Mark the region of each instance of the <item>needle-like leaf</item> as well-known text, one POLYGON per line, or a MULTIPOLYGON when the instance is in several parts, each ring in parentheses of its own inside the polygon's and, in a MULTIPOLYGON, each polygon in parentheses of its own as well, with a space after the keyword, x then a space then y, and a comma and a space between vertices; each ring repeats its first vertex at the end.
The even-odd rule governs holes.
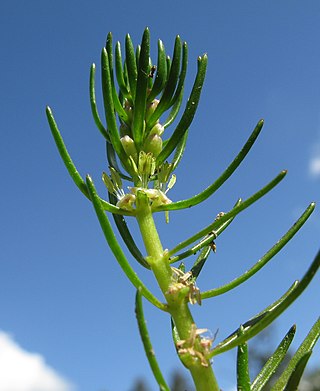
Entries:
POLYGON ((97 107, 96 103, 95 84, 95 73, 96 69, 95 64, 92 64, 90 71, 90 81, 89 85, 90 97, 90 101, 92 113, 96 125, 101 133, 105 138, 106 140, 110 141, 110 138, 100 118, 97 107))
MULTIPOLYGON (((58 128, 51 109, 48 106, 46 109, 46 113, 50 128, 53 136, 60 155, 67 169, 69 174, 76 185, 87 198, 90 199, 90 196, 88 192, 87 187, 84 181, 75 166, 68 152, 58 128)), ((134 214, 133 213, 119 208, 100 198, 100 201, 104 209, 112 213, 126 215, 130 216, 134 214)))
POLYGON ((139 331, 144 348, 147 358, 153 374, 160 388, 160 391, 170 391, 170 389, 166 383, 159 366, 155 356, 154 350, 152 345, 147 327, 147 324, 144 315, 142 300, 142 296, 139 290, 137 290, 136 297, 135 306, 135 310, 139 331))
POLYGON ((171 257, 176 253, 186 247, 208 234, 217 230, 226 222, 257 201, 274 188, 285 176, 287 172, 285 170, 280 172, 272 181, 253 195, 235 207, 208 226, 201 230, 197 233, 189 238, 180 243, 174 248, 168 252, 169 257, 171 257))
POLYGON ((146 104, 147 90, 148 82, 150 50, 150 35, 149 30, 150 29, 146 28, 143 35, 139 60, 138 72, 136 90, 136 94, 134 104, 134 112, 132 130, 135 143, 139 150, 141 146, 144 139, 146 104))
POLYGON ((111 141, 114 148, 122 163, 126 169, 130 174, 133 174, 131 165, 127 156, 123 148, 121 143, 116 120, 114 104, 112 93, 112 84, 110 71, 109 64, 109 60, 107 51, 104 47, 101 54, 102 85, 104 105, 107 126, 111 141))
POLYGON ((288 391, 295 390, 298 388, 290 388, 289 386, 293 387, 294 385, 298 386, 301 377, 303 373, 304 368, 312 352, 314 346, 318 340, 320 336, 320 319, 319 317, 312 327, 310 331, 294 355, 291 359, 287 367, 279 378, 273 386, 271 391, 280 391, 284 390, 288 391))
POLYGON ((116 42, 115 55, 115 60, 116 76, 119 87, 122 94, 125 98, 129 98, 129 93, 126 82, 125 83, 124 77, 124 73, 122 61, 121 48, 120 42, 116 42))
MULTIPOLYGON (((189 256, 193 255, 197 252, 206 247, 211 248, 214 240, 230 225, 234 218, 231 218, 223 224, 215 231, 209 234, 197 244, 193 246, 188 250, 170 259, 170 262, 173 263, 181 260, 189 256)), ((203 266, 207 258, 205 250, 197 260, 191 269, 194 277, 198 277, 199 273, 203 266)), ((238 200, 234 207, 240 204, 242 200, 238 200)))
POLYGON ((306 366, 310 357, 311 357, 312 351, 309 351, 309 352, 305 354, 300 358, 291 374, 285 387, 282 391, 298 391, 298 387, 303 374, 306 366))
POLYGON ((131 38, 129 34, 126 35, 125 44, 126 60, 125 60, 128 79, 129 84, 130 88, 130 93, 132 97, 133 101, 134 101, 136 93, 136 87, 138 71, 137 70, 136 58, 133 45, 131 38))
POLYGON ((109 69, 110 79, 112 90, 112 96, 114 107, 120 119, 127 124, 129 124, 129 120, 127 112, 125 111, 121 102, 118 95, 117 91, 115 87, 114 79, 113 64, 113 44, 112 35, 113 34, 109 33, 108 34, 106 42, 106 51, 108 56, 109 69))
MULTIPOLYGON (((248 348, 247 343, 243 343, 238 346, 237 353, 237 390, 240 391, 251 391, 250 380, 249 369, 248 352, 248 348)), ((241 335, 243 331, 244 330, 240 327, 239 331, 239 335, 241 335)))
MULTIPOLYGON (((140 264, 146 268, 150 269, 150 267, 143 256, 139 249, 136 245, 134 240, 130 232, 125 220, 123 216, 117 214, 113 214, 113 217, 119 232, 122 238, 130 252, 133 256, 140 264)), ((109 199, 112 204, 116 204, 116 198, 113 194, 109 193, 109 199)))
POLYGON ((243 333, 239 338, 237 330, 227 338, 216 346, 211 352, 212 357, 223 352, 227 351, 252 338, 270 324, 285 310, 296 300, 309 284, 320 267, 320 250, 308 270, 301 280, 294 283, 292 287, 278 300, 253 318, 244 324, 243 323, 244 331, 243 333))
POLYGON ((276 350, 272 355, 267 361, 259 373, 254 380, 251 386, 251 391, 263 391, 264 387, 270 379, 274 374, 279 366, 282 362, 290 346, 295 334, 297 326, 293 325, 280 343, 276 350))
POLYGON ((269 262, 292 238, 300 229, 311 215, 315 208, 315 203, 311 203, 308 207, 300 217, 281 239, 268 251, 259 259, 257 263, 243 274, 230 282, 220 287, 207 291, 203 292, 201 296, 203 300, 204 299, 220 295, 238 286, 250 278, 269 262))
POLYGON ((188 48, 186 43, 184 43, 182 49, 182 65, 177 88, 171 102, 172 108, 169 115, 165 121, 163 123, 164 128, 166 128, 173 123, 179 112, 182 102, 183 99, 184 85, 187 70, 188 56, 188 48))
POLYGON ((181 138, 188 129, 194 117, 199 102, 202 89, 205 77, 208 59, 206 54, 198 58, 198 70, 196 78, 189 98, 187 102, 185 110, 174 132, 170 138, 168 142, 161 152, 157 158, 157 164, 159 165, 165 161, 168 157, 174 150, 179 142, 181 138))
POLYGON ((215 182, 200 193, 188 199, 176 202, 163 206, 158 207, 155 211, 175 210, 189 208, 198 204, 204 201, 210 197, 215 191, 219 189, 224 182, 231 176, 241 163, 244 159, 250 150, 259 135, 263 125, 263 120, 260 120, 256 126, 252 133, 243 147, 236 157, 228 167, 222 174, 215 182))
POLYGON ((167 62, 165 48, 162 41, 160 39, 158 42, 158 51, 157 70, 154 83, 152 89, 149 94, 148 97, 148 102, 150 102, 154 99, 160 94, 164 87, 167 81, 168 72, 167 71, 167 62))
POLYGON ((164 128, 166 128, 172 124, 177 116, 179 112, 182 102, 183 98, 183 94, 184 90, 182 89, 179 96, 177 98, 171 110, 169 115, 163 123, 164 128))
POLYGON ((147 125, 147 131, 151 129, 156 123, 162 114, 169 108, 171 103, 172 97, 176 88, 179 76, 180 65, 181 59, 181 51, 182 47, 181 40, 179 36, 177 36, 175 41, 174 52, 169 74, 168 79, 159 103, 156 109, 153 113, 148 120, 147 125))

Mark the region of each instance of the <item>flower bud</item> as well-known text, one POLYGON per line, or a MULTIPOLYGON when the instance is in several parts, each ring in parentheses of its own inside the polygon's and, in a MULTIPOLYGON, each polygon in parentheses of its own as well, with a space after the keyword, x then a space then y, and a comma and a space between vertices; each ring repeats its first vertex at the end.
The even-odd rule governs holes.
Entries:
POLYGON ((160 153, 162 150, 162 140, 160 136, 156 134, 153 134, 147 138, 144 144, 144 151, 148 153, 149 152, 151 152, 155 158, 156 157, 160 154, 160 153))
POLYGON ((127 135, 120 139, 122 145, 128 157, 132 157, 134 161, 137 161, 138 156, 134 141, 127 135))
POLYGON ((158 123, 154 125, 152 129, 150 130, 149 135, 151 135, 156 134, 160 136, 164 131, 164 126, 162 125, 158 122, 158 123))
POLYGON ((152 114, 153 114, 157 107, 159 103, 159 100, 158 99, 154 99, 147 107, 146 114, 146 120, 148 120, 152 114))

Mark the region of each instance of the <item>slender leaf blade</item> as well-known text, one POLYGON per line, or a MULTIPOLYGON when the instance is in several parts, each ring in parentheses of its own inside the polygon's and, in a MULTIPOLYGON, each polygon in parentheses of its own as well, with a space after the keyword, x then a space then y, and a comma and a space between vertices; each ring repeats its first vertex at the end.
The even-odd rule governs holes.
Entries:
POLYGON ((135 54, 133 44, 131 38, 129 34, 127 34, 125 39, 126 65, 128 80, 130 88, 130 93, 132 97, 133 101, 135 100, 136 92, 137 77, 138 73, 135 54))
POLYGON ((176 88, 179 76, 179 72, 181 59, 181 55, 182 45, 181 40, 179 36, 177 36, 175 42, 174 51, 169 73, 168 79, 157 107, 153 114, 152 114, 148 120, 147 127, 147 131, 151 129, 156 123, 160 117, 170 106, 172 97, 176 88))
MULTIPOLYGON (((311 353, 314 346, 317 342, 320 336, 320 317, 314 324, 306 337, 303 341, 294 355, 291 359, 286 369, 285 370, 273 386, 271 391, 280 391, 284 390, 286 386, 292 382, 298 382, 302 375, 304 367, 311 353)), ((320 250, 318 256, 320 259, 320 250)), ((289 387, 285 390, 289 391, 289 387)))
MULTIPOLYGON (((250 381, 249 369, 248 352, 248 347, 246 343, 245 343, 238 345, 237 354, 237 390, 240 391, 249 391, 251 390, 250 381)), ((242 330, 240 327, 239 334, 240 332, 241 334, 242 330)))
POLYGON ((277 241, 275 245, 268 251, 248 270, 243 274, 230 282, 219 287, 206 291, 202 293, 202 298, 204 299, 220 295, 238 286, 246 281, 259 271, 287 244, 300 229, 304 224, 313 212, 315 208, 315 203, 311 203, 300 217, 281 239, 277 241))
POLYGON ((116 76, 119 87, 122 94, 125 98, 129 98, 130 95, 128 90, 127 85, 124 79, 124 71, 123 67, 121 50, 121 46, 120 42, 116 42, 115 53, 115 62, 116 76))
POLYGON ((275 351, 263 367, 252 383, 251 387, 251 391, 263 391, 263 388, 274 374, 279 366, 282 362, 290 346, 295 334, 297 326, 293 325, 280 343, 275 351))
POLYGON ((89 85, 90 99, 91 110, 95 123, 99 130, 106 140, 110 141, 110 138, 106 130, 104 125, 103 125, 99 115, 97 106, 96 102, 95 85, 95 73, 96 69, 95 64, 92 64, 91 68, 90 69, 90 81, 89 85))
POLYGON ((146 355, 153 374, 159 386, 161 391, 170 391, 170 389, 166 383, 164 378, 162 374, 156 358, 147 327, 147 324, 144 315, 142 300, 142 296, 139 290, 137 290, 136 295, 135 306, 135 310, 139 331, 146 355))
POLYGON ((139 150, 144 138, 145 120, 146 106, 146 102, 148 82, 150 51, 150 35, 149 30, 150 29, 146 28, 142 37, 141 50, 139 58, 139 63, 137 79, 136 92, 134 108, 133 124, 132 128, 133 132, 134 140, 139 150))
POLYGON ((198 106, 203 85, 205 77, 207 65, 207 56, 206 54, 198 58, 198 70, 196 78, 189 98, 184 112, 176 128, 165 147, 163 149, 157 158, 157 164, 159 165, 164 162, 167 158, 173 151, 175 149, 181 138, 188 129, 193 119, 198 106))
MULTIPOLYGON (((296 300, 307 287, 320 267, 320 250, 311 265, 301 280, 296 282, 281 298, 251 319, 243 325, 244 331, 240 338, 238 335, 238 329, 227 338, 216 346, 211 352, 211 357, 229 350, 250 339, 270 324, 296 300)), ((320 324, 316 326, 320 328, 320 324)))
MULTIPOLYGON (((90 200, 90 196, 88 192, 87 187, 84 181, 78 171, 69 154, 55 120, 52 112, 49 106, 46 110, 47 119, 58 150, 64 164, 69 174, 73 181, 83 194, 90 200)), ((100 201, 104 209, 112 213, 119 214, 127 215, 131 215, 134 213, 118 208, 120 207, 115 206, 100 198, 100 201)))
MULTIPOLYGON (((128 249, 135 259, 143 266, 148 269, 150 269, 150 267, 143 256, 136 244, 131 234, 129 229, 123 216, 117 214, 113 214, 113 216, 115 223, 122 238, 128 249)), ((113 204, 116 202, 116 198, 113 194, 109 193, 109 198, 111 203, 113 204)))
POLYGON ((219 189, 222 185, 234 172, 239 166, 242 162, 250 150, 260 133, 262 129, 263 124, 263 120, 260 120, 253 131, 241 150, 232 162, 228 167, 212 185, 208 186, 205 190, 198 194, 188 199, 179 201, 157 208, 156 211, 172 210, 176 210, 188 208, 196 205, 204 201, 210 197, 215 191, 219 189))
POLYGON ((230 211, 226 213, 217 220, 203 229, 194 235, 180 243, 175 247, 168 253, 170 257, 182 249, 188 246, 213 231, 213 232, 217 230, 226 222, 257 201, 265 195, 270 191, 282 180, 283 180, 287 172, 288 171, 283 170, 270 182, 265 186, 257 192, 247 199, 236 206, 230 211))
POLYGON ((292 373, 285 387, 284 391, 298 391, 298 387, 303 374, 308 361, 311 356, 312 352, 313 351, 310 351, 303 356, 301 357, 296 366, 294 371, 292 373))
POLYGON ((149 94, 148 97, 148 102, 150 102, 158 96, 161 92, 165 85, 167 81, 168 72, 167 71, 167 62, 165 48, 162 41, 160 39, 158 42, 158 51, 157 70, 154 83, 152 89, 149 94))

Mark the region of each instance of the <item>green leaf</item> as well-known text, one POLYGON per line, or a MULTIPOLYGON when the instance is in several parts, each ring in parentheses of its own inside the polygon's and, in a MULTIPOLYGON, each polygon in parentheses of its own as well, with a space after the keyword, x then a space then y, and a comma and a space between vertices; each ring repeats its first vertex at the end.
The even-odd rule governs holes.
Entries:
POLYGON ((202 293, 202 298, 204 299, 220 295, 238 286, 246 281, 256 273, 263 267, 285 246, 300 229, 304 224, 313 212, 315 208, 315 203, 311 203, 308 207, 300 217, 281 239, 277 241, 277 243, 259 259, 255 265, 248 270, 242 275, 236 278, 230 282, 221 286, 202 293))
POLYGON ((147 324, 144 315, 143 307, 142 302, 142 295, 138 289, 136 295, 135 307, 135 311, 138 324, 139 331, 144 348, 147 358, 153 374, 159 386, 161 391, 170 391, 170 389, 166 383, 162 374, 160 368, 156 359, 154 351, 147 328, 147 324))
POLYGON ((131 98, 128 90, 127 85, 124 79, 124 73, 122 61, 121 48, 120 42, 116 42, 115 53, 115 60, 116 76, 119 87, 121 92, 124 97, 128 99, 129 97, 131 98))
POLYGON ((196 78, 189 98, 187 102, 185 110, 175 130, 164 148, 157 158, 157 163, 158 165, 162 164, 173 151, 175 149, 181 138, 188 129, 193 119, 199 102, 203 84, 205 77, 207 65, 207 56, 206 54, 198 58, 198 70, 196 78))
MULTIPOLYGON (((238 329, 227 338, 216 346, 211 352, 212 357, 227 351, 252 338, 270 324, 295 301, 306 288, 313 278, 320 266, 320 250, 311 265, 301 281, 296 281, 293 285, 282 297, 244 324, 244 332, 239 338, 238 333, 238 329)), ((319 323, 316 327, 320 327, 319 323)))
POLYGON ((96 103, 95 84, 95 73, 96 67, 95 69, 95 64, 92 64, 90 71, 90 81, 89 85, 90 97, 90 101, 92 114, 96 125, 101 133, 105 138, 106 140, 110 141, 110 138, 100 118, 97 107, 96 103))
POLYGON ((146 102, 148 82, 150 50, 150 35, 149 30, 150 29, 146 28, 142 37, 141 50, 139 58, 139 63, 137 80, 135 101, 134 106, 134 110, 133 123, 132 127, 134 140, 139 150, 142 144, 144 139, 144 135, 146 106, 146 102))
POLYGON ((162 114, 169 108, 171 103, 172 97, 176 88, 179 76, 179 72, 181 59, 181 53, 182 47, 181 40, 179 36, 177 36, 175 41, 174 52, 168 79, 159 103, 156 109, 153 114, 149 117, 147 124, 147 133, 154 126, 162 114))
POLYGON ((113 42, 111 33, 108 33, 106 44, 106 50, 108 57, 109 68, 110 78, 112 89, 112 96, 114 107, 122 121, 126 123, 127 124, 129 124, 129 120, 127 112, 124 109, 119 99, 118 94, 115 87, 113 69, 113 46, 112 42, 113 42))
MULTIPOLYGON (((249 366, 248 357, 248 347, 246 343, 245 343, 238 345, 237 354, 237 390, 240 391, 249 391, 251 390, 250 383, 249 366)), ((239 332, 239 336, 244 331, 240 327, 239 332)))
POLYGON ((275 351, 272 355, 267 361, 260 372, 254 380, 251 386, 251 391, 263 391, 263 388, 274 374, 282 362, 290 346, 295 334, 296 330, 296 326, 294 324, 290 329, 281 342, 275 351))
MULTIPOLYGON (((312 350, 319 338, 320 334, 320 317, 314 324, 306 337, 294 355, 291 359, 287 367, 279 378, 273 386, 271 391, 280 391, 284 390, 289 391, 297 389, 299 382, 304 370, 306 364, 312 352, 312 350), (296 386, 296 388, 289 388, 289 386, 292 387, 296 386)), ((317 256, 320 260, 320 251, 317 256)))
POLYGON ((184 43, 182 49, 182 65, 177 88, 173 97, 171 101, 171 105, 173 106, 170 113, 168 117, 164 122, 163 124, 164 128, 167 128, 174 121, 178 114, 182 103, 183 98, 184 86, 185 79, 187 71, 188 55, 188 48, 186 43, 184 43))
POLYGON ((151 91, 149 95, 148 96, 148 101, 149 103, 155 99, 160 93, 164 87, 167 81, 168 72, 167 71, 167 62, 165 48, 162 41, 160 39, 158 42, 158 51, 157 70, 154 83, 151 91))
MULTIPOLYGON (((150 269, 150 267, 143 256, 139 249, 136 245, 130 232, 125 220, 123 216, 117 214, 113 214, 113 217, 119 232, 123 240, 130 252, 137 261, 143 266, 148 269, 150 269)), ((113 194, 109 193, 109 198, 111 203, 114 204, 117 202, 116 198, 113 194)))
POLYGON ((185 79, 187 71, 188 61, 188 47, 186 42, 184 42, 182 46, 182 54, 181 69, 180 71, 178 84, 173 97, 170 103, 170 106, 173 106, 177 100, 181 95, 182 92, 184 88, 185 79))
MULTIPOLYGON (((231 218, 223 224, 215 231, 210 233, 198 243, 186 251, 170 259, 170 262, 173 263, 181 260, 185 258, 194 254, 202 249, 208 248, 210 249, 214 240, 230 225, 234 218, 231 218)), ((194 277, 198 277, 199 274, 207 258, 205 250, 203 253, 201 253, 191 270, 194 277)), ((242 200, 238 200, 234 207, 240 204, 242 200)))
POLYGON ((113 231, 110 223, 105 213, 94 185, 90 176, 86 176, 86 181, 89 193, 96 213, 106 240, 108 244, 120 266, 130 281, 134 286, 138 290, 140 290, 141 294, 155 306, 162 310, 167 311, 166 305, 162 303, 150 292, 139 278, 132 268, 125 256, 117 240, 113 231))
POLYGON ((122 104, 116 90, 114 85, 112 88, 112 96, 114 104, 114 107, 119 117, 122 121, 123 122, 129 126, 130 124, 130 122, 129 117, 122 104))
POLYGON ((128 173, 134 176, 134 173, 132 169, 128 158, 123 148, 121 143, 116 120, 114 104, 112 93, 112 84, 110 71, 108 53, 104 47, 101 54, 102 83, 104 106, 107 126, 110 137, 111 142, 115 150, 121 161, 128 173))
POLYGON ((131 38, 129 34, 127 34, 125 39, 126 65, 128 80, 130 88, 130 93, 134 102, 135 99, 136 93, 137 76, 138 74, 136 60, 133 44, 131 38))
MULTIPOLYGON (((178 114, 182 103, 183 97, 184 89, 182 89, 179 96, 177 98, 171 110, 169 115, 163 123, 164 128, 166 128, 171 125, 174 121, 178 114)), ((166 140, 167 143, 170 140, 166 140)))
POLYGON ((192 274, 193 278, 197 279, 201 271, 211 252, 211 247, 209 246, 205 246, 201 251, 196 261, 190 271, 192 272, 192 274))
POLYGON ((105 47, 108 54, 109 66, 112 82, 114 85, 113 80, 113 39, 112 34, 110 31, 107 36, 106 43, 105 47))
POLYGON ((215 182, 200 193, 188 199, 172 203, 164 206, 158 207, 155 211, 175 210, 188 208, 196 205, 204 201, 210 197, 215 191, 219 189, 224 182, 229 178, 238 167, 244 159, 250 150, 257 138, 262 128, 263 124, 263 120, 260 120, 254 130, 241 150, 236 157, 228 167, 223 173, 215 182))
POLYGON ((242 211, 247 208, 261 198, 276 186, 285 176, 287 172, 285 170, 280 172, 272 181, 249 198, 233 208, 232 210, 226 213, 218 219, 194 235, 180 243, 174 248, 168 252, 169 257, 186 247, 193 243, 197 240, 212 232, 212 231, 216 231, 226 222, 230 219, 234 217, 242 211))
MULTIPOLYGON (((50 128, 53 136, 60 155, 67 169, 69 174, 76 185, 85 196, 90 200, 90 196, 86 185, 84 181, 75 166, 69 154, 62 138, 50 107, 46 107, 46 113, 50 128)), ((133 215, 133 213, 128 211, 123 210, 116 206, 100 198, 100 201, 104 209, 112 213, 126 215, 133 215)))
POLYGON ((186 144, 188 136, 188 130, 187 130, 184 135, 181 139, 177 146, 175 150, 174 156, 171 162, 172 166, 172 172, 175 170, 180 162, 186 147, 186 144))
POLYGON ((298 391, 298 387, 303 374, 308 361, 312 353, 312 351, 310 351, 300 358, 286 385, 284 391, 298 391))

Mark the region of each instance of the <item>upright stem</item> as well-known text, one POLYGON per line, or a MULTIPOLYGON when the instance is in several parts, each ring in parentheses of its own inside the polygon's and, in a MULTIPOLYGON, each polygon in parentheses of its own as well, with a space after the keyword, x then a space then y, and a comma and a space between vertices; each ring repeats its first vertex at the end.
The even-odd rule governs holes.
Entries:
MULTIPOLYGON (((191 347, 201 355, 204 351, 199 342, 199 337, 193 339, 193 334, 196 326, 190 311, 186 298, 179 295, 172 291, 173 278, 173 272, 170 266, 168 257, 163 249, 155 224, 147 195, 142 191, 138 191, 136 206, 136 216, 148 256, 147 260, 167 301, 169 311, 181 341, 191 341, 191 347)), ((197 355, 193 355, 187 352, 187 359, 182 359, 184 363, 188 368, 193 378, 197 391, 220 391, 209 360, 203 361, 197 355)))

